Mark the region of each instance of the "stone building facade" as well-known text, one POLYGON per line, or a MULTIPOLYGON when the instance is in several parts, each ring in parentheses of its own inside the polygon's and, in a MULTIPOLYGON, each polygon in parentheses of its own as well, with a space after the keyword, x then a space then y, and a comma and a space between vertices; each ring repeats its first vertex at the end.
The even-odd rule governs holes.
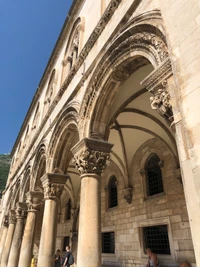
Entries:
POLYGON ((199 62, 200 58, 200 4, 198 0, 166 0, 74 0, 57 42, 45 70, 12 151, 12 162, 6 188, 2 197, 0 220, 0 267, 29 267, 33 253, 36 259, 38 267, 49 266, 53 267, 55 250, 59 248, 63 251, 66 244, 70 244, 75 258, 75 267, 124 266, 142 267, 147 263, 146 247, 150 247, 157 253, 162 266, 176 266, 186 259, 194 266, 200 266, 200 181, 200 108, 199 104, 200 94, 199 62))

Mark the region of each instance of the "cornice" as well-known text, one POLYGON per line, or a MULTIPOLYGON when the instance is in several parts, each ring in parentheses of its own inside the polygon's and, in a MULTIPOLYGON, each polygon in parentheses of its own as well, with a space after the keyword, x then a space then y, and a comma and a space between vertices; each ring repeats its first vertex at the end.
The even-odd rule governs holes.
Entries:
POLYGON ((173 75, 170 58, 168 57, 162 62, 163 63, 159 66, 153 71, 143 80, 142 80, 140 84, 145 87, 148 91, 153 92, 162 82, 166 80, 173 75))

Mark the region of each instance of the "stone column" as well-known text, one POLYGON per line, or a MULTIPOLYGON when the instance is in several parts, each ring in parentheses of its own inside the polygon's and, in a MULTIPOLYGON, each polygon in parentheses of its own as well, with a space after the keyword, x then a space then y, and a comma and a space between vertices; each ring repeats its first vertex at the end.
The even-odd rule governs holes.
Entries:
POLYGON ((1 267, 7 267, 7 264, 9 256, 11 246, 13 238, 14 231, 15 229, 15 225, 16 221, 15 212, 14 210, 10 210, 9 217, 9 225, 7 235, 5 241, 4 247, 2 255, 1 263, 1 267))
POLYGON ((39 252, 37 267, 44 267, 44 265, 50 267, 54 267, 55 244, 56 234, 57 228, 58 206, 58 199, 62 193, 64 185, 69 177, 65 175, 46 173, 41 179, 44 189, 44 193, 45 203, 43 220, 42 227, 41 237, 40 241, 39 252))
POLYGON ((30 267, 33 252, 34 238, 35 228, 37 215, 37 211, 38 211, 41 205, 41 201, 43 198, 43 193, 41 192, 37 192, 31 191, 26 194, 27 198, 28 213, 22 242, 18 266, 21 267, 30 267))
POLYGON ((14 234, 10 252, 8 262, 7 267, 14 267, 19 264, 18 263, 20 250, 22 239, 24 227, 24 221, 27 207, 25 203, 19 202, 16 206, 16 220, 17 220, 14 234))
POLYGON ((4 246, 5 241, 7 234, 9 223, 9 219, 7 214, 4 219, 3 226, 2 234, 1 238, 0 247, 0 261, 1 263, 1 258, 4 246))
POLYGON ((79 221, 78 242, 77 267, 101 267, 101 254, 102 250, 101 245, 101 185, 101 174, 103 170, 106 166, 106 161, 109 157, 110 151, 113 145, 103 141, 92 139, 85 138, 72 148, 77 168, 80 173, 81 181, 80 211, 79 221))

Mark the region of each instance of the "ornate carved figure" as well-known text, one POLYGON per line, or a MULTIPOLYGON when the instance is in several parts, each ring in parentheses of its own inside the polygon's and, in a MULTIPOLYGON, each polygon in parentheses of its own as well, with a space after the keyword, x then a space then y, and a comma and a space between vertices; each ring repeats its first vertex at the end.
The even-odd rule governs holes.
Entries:
POLYGON ((127 187, 129 188, 124 189, 124 199, 128 202, 126 203, 131 204, 132 200, 132 193, 133 189, 131 187, 127 187))
POLYGON ((154 96, 150 97, 150 101, 152 109, 157 110, 158 113, 165 118, 167 122, 172 123, 173 121, 173 117, 172 106, 170 102, 170 96, 168 91, 167 88, 163 88, 165 89, 158 89, 154 96))

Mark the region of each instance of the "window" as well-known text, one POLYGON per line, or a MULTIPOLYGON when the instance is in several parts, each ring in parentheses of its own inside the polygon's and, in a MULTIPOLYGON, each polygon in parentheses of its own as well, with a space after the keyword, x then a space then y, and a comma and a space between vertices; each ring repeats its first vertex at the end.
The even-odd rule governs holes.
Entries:
POLYGON ((39 114, 40 116, 39 111, 39 109, 40 103, 38 102, 37 106, 33 120, 32 126, 32 130, 36 128, 37 126, 38 121, 39 119, 39 114))
POLYGON ((108 208, 110 208, 118 206, 118 202, 117 187, 117 180, 115 176, 112 176, 109 181, 108 188, 108 208))
POLYGON ((115 237, 114 232, 105 232, 107 233, 102 233, 102 253, 111 253, 109 254, 115 253, 115 237))
POLYGON ((143 233, 144 249, 149 248, 151 248, 152 251, 157 254, 161 254, 170 255, 170 250, 168 234, 167 225, 157 225, 159 226, 155 226, 145 227, 143 229, 143 233))
POLYGON ((71 199, 69 199, 66 206, 66 220, 70 220, 71 218, 71 199))
POLYGON ((63 242, 63 251, 67 250, 66 249, 66 246, 69 245, 70 237, 69 236, 65 236, 63 242))
POLYGON ((152 154, 147 161, 146 165, 146 169, 147 187, 147 196, 151 196, 162 192, 164 191, 163 188, 162 175, 160 166, 160 161, 159 157, 155 154, 152 154))

